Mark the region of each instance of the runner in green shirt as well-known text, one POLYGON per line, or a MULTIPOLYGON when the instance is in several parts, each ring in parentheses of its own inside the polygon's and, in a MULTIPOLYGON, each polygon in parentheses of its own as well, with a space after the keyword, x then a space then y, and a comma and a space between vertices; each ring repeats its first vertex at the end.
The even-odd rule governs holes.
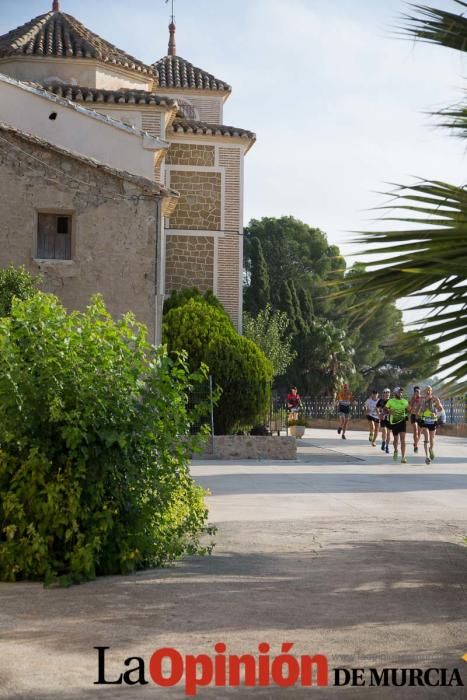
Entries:
POLYGON ((398 458, 398 442, 400 435, 401 454, 402 458, 400 463, 408 463, 405 456, 406 448, 406 424, 409 404, 407 400, 402 398, 402 387, 395 387, 393 391, 393 396, 386 404, 386 408, 390 415, 390 424, 393 435, 393 441, 394 451, 393 458, 396 462, 398 458))

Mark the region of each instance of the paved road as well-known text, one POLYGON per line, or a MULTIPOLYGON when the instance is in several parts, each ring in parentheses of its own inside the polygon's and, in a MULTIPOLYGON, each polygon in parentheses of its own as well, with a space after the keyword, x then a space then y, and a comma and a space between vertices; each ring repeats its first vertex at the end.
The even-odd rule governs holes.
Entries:
MULTIPOLYGON (((365 433, 351 433, 345 442, 331 431, 307 431, 297 462, 194 462, 193 475, 213 493, 209 499, 211 519, 219 528, 214 556, 205 559, 191 558, 170 569, 151 571, 132 577, 111 577, 67 590, 45 590, 37 584, 0 584, 0 698, 40 700, 137 697, 178 699, 185 696, 181 689, 95 687, 97 669, 94 645, 110 646, 109 674, 121 672, 123 659, 133 655, 148 659, 155 647, 174 646, 186 653, 211 653, 216 642, 225 641, 230 653, 257 653, 258 642, 268 641, 273 655, 279 654, 281 642, 294 642, 293 653, 326 653, 331 667, 459 667, 467 684, 467 664, 460 659, 467 650, 467 548, 462 541, 467 532, 467 440, 439 438, 436 461, 428 467, 409 448, 410 464, 401 466, 369 444, 365 433)), ((201 689, 198 698, 307 698, 355 700, 363 698, 461 698, 461 688, 334 688, 321 689, 201 689)))

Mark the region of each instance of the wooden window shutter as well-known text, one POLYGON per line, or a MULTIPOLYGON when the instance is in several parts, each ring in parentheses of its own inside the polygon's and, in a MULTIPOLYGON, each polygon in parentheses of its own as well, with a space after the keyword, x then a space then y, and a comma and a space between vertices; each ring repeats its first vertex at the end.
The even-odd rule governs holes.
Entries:
POLYGON ((37 247, 37 257, 41 259, 50 259, 67 260, 71 259, 71 216, 63 216, 55 214, 39 213, 38 218, 37 247))

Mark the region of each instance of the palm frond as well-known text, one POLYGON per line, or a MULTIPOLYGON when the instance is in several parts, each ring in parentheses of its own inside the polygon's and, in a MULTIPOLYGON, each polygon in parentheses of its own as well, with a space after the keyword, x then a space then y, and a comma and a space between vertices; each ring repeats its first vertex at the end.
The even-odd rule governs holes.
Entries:
POLYGON ((467 106, 461 103, 461 104, 440 110, 431 114, 440 118, 439 125, 454 131, 456 136, 463 138, 467 138, 467 106))
POLYGON ((466 390, 467 364, 466 350, 467 318, 467 189, 438 181, 420 181, 410 187, 399 187, 395 214, 389 219, 404 226, 403 230, 361 232, 357 241, 367 246, 361 255, 378 255, 378 259, 370 262, 362 272, 353 273, 348 279, 350 289, 337 291, 334 296, 353 294, 354 301, 350 308, 356 319, 366 317, 370 306, 377 313, 384 313, 385 302, 404 298, 413 299, 412 309, 421 309, 425 321, 413 323, 434 344, 446 341, 449 345, 437 353, 442 363, 441 369, 449 370, 448 380, 460 392, 466 390))
MULTIPOLYGON (((417 11, 418 15, 403 15, 405 33, 417 39, 461 51, 467 51, 467 18, 462 14, 457 14, 425 5, 411 4, 410 7, 417 11)), ((462 0, 452 0, 465 9, 467 9, 467 3, 462 0)))

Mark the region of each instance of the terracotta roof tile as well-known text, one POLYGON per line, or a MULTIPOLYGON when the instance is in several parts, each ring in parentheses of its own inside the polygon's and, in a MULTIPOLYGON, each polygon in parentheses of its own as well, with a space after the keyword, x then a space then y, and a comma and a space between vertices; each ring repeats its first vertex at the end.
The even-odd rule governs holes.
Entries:
POLYGON ((211 74, 195 66, 186 60, 179 56, 174 56, 168 55, 155 62, 152 66, 159 76, 159 84, 161 88, 169 88, 198 89, 220 91, 231 92, 231 86, 216 78, 211 74))
POLYGON ((193 120, 189 120, 177 117, 173 122, 169 129, 175 133, 183 133, 234 137, 243 138, 252 141, 256 141, 256 135, 251 131, 231 126, 215 124, 193 120))
POLYGON ((75 102, 94 103, 128 104, 143 105, 155 105, 172 108, 177 105, 177 100, 164 96, 158 95, 148 91, 127 89, 113 90, 108 90, 71 85, 60 83, 47 83, 43 87, 48 91, 58 96, 75 102))
POLYGON ((153 78, 154 74, 153 69, 111 44, 92 32, 72 16, 61 12, 49 12, 36 18, 0 37, 0 58, 17 55, 26 56, 75 58, 93 59, 149 75, 153 78))

